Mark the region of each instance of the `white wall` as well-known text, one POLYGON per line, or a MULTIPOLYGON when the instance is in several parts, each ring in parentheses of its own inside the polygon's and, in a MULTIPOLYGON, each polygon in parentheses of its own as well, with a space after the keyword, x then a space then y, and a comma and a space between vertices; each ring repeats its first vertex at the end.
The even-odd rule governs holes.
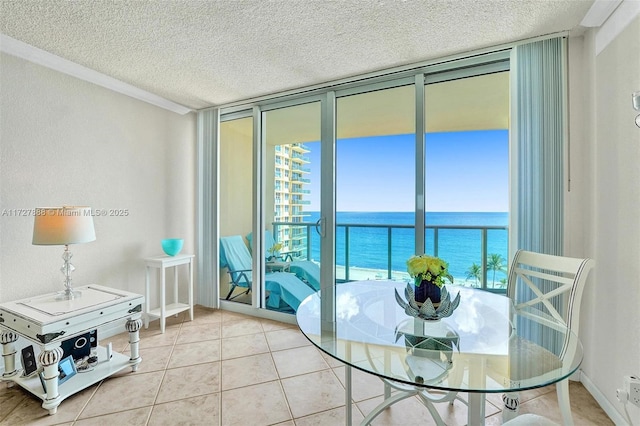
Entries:
POLYGON ((31 209, 39 206, 88 205, 95 209, 127 209, 128 216, 94 217, 97 241, 71 246, 75 268, 73 279, 75 287, 92 283, 144 293, 144 257, 162 254, 160 239, 170 237, 185 237, 184 252, 194 252, 196 155, 195 114, 179 115, 9 55, 2 54, 0 66, 0 302, 62 289, 61 256, 64 247, 31 245, 33 216, 14 216, 14 209, 31 209))
MULTIPOLYGON (((573 191, 567 198, 568 229, 567 236, 567 248, 570 254, 595 258, 596 265, 587 284, 582 305, 580 335, 585 348, 585 355, 582 367, 584 383, 616 423, 622 422, 622 407, 616 398, 616 389, 622 387, 624 375, 640 375, 640 129, 634 124, 634 118, 638 113, 632 109, 631 93, 640 89, 640 14, 597 55, 595 48, 599 30, 589 30, 582 40, 573 40, 570 47, 571 132, 573 191)), ((640 410, 629 404, 629 411, 636 425, 640 423, 640 410)))

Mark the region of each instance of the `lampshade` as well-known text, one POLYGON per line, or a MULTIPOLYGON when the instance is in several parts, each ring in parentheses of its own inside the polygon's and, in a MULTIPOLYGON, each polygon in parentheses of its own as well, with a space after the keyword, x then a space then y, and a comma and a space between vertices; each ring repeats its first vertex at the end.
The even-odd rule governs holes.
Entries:
POLYGON ((37 245, 63 245, 92 242, 96 239, 91 208, 84 206, 66 206, 62 207, 36 208, 34 224, 32 244, 37 245))

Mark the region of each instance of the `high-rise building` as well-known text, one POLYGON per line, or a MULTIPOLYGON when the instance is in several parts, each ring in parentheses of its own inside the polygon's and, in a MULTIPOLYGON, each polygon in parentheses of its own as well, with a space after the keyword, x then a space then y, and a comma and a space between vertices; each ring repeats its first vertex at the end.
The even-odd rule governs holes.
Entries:
POLYGON ((306 184, 310 183, 310 179, 306 176, 310 173, 310 169, 305 167, 310 161, 307 155, 310 151, 301 143, 295 143, 275 146, 275 211, 274 222, 286 222, 292 225, 279 225, 274 228, 274 238, 283 245, 281 252, 290 253, 294 259, 307 258, 307 228, 303 226, 298 226, 294 224, 304 222, 305 215, 304 206, 310 204, 309 199, 305 200, 305 194, 309 194, 309 190, 304 188, 306 184))

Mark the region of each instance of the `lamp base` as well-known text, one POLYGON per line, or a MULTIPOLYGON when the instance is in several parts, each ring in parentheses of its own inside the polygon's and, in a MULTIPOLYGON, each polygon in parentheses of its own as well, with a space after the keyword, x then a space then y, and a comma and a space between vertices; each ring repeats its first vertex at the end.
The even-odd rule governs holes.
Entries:
POLYGON ((58 300, 72 300, 81 298, 82 294, 82 292, 71 289, 66 289, 66 290, 59 293, 58 294, 55 299, 58 300))
POLYGON ((70 300, 77 299, 81 297, 81 292, 73 290, 71 282, 71 273, 76 269, 70 262, 73 255, 69 250, 68 244, 66 244, 62 257, 64 261, 61 271, 65 277, 64 286, 65 286, 65 290, 56 296, 56 300, 70 300))

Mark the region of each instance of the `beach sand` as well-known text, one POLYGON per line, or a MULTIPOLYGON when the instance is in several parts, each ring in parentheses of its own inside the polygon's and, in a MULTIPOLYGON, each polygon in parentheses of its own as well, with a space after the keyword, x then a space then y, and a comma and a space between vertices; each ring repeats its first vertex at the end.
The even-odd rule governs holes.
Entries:
MULTIPOLYGON (((387 270, 371 269, 356 267, 349 267, 349 281, 372 280, 389 280, 387 270)), ((391 271, 391 280, 408 283, 413 281, 407 272, 399 271, 391 271)), ((459 277, 454 277, 453 285, 457 286, 472 287, 480 287, 480 282, 476 283, 475 280, 471 280, 459 277)), ((345 266, 336 265, 336 278, 339 280, 345 280, 345 266)), ((500 288, 500 283, 496 283, 496 288, 500 288)), ((489 289, 493 284, 488 282, 489 289)))

